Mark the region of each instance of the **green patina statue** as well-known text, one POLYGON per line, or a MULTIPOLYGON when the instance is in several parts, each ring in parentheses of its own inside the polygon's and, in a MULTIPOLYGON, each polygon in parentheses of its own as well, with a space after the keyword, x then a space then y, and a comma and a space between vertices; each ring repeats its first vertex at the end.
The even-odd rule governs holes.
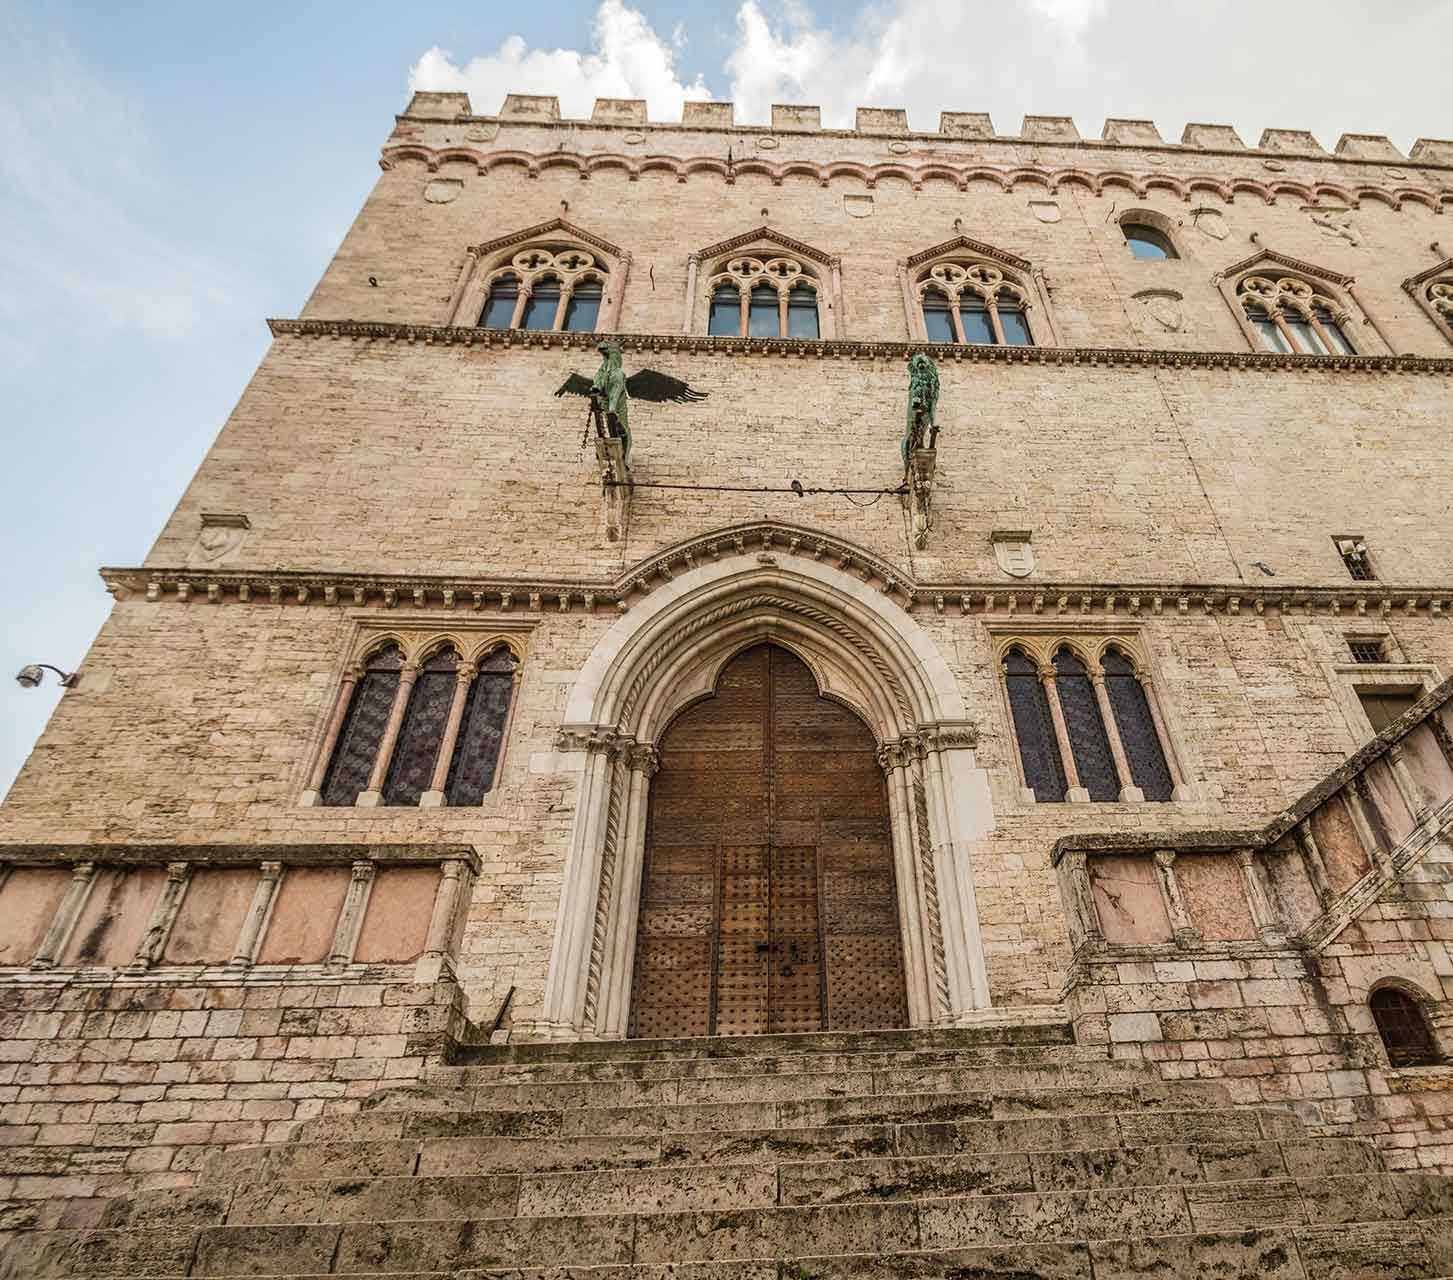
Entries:
POLYGON ((906 431, 901 444, 901 454, 906 465, 912 451, 935 448, 937 434, 936 411, 940 388, 939 376, 934 361, 925 353, 915 353, 908 358, 909 388, 906 431))
POLYGON ((556 392, 556 397, 568 394, 589 397, 598 436, 623 439, 623 456, 628 462, 631 446, 628 403, 633 399, 657 402, 687 403, 704 399, 708 393, 694 391, 686 382, 650 369, 639 370, 628 379, 624 374, 621 349, 618 343, 603 339, 596 347, 604 358, 593 379, 588 381, 581 375, 572 373, 556 392))

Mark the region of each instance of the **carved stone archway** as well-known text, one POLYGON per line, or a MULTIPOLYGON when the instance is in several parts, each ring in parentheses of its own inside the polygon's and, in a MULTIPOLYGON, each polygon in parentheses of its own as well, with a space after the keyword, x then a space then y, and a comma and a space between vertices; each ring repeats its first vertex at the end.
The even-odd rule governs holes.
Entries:
POLYGON ((725 663, 748 645, 769 641, 789 649, 812 669, 822 693, 850 705, 872 729, 887 778, 910 1021, 913 1026, 954 1025, 990 1004, 972 873, 972 853, 994 822, 986 774, 975 764, 975 738, 953 676, 935 645, 909 615, 855 576, 816 560, 737 556, 681 573, 616 622, 593 648, 572 689, 560 735, 560 767, 579 781, 541 1020, 525 1033, 556 1039, 622 1038, 627 1027, 649 788, 656 761, 655 742, 677 711, 711 692, 725 663))

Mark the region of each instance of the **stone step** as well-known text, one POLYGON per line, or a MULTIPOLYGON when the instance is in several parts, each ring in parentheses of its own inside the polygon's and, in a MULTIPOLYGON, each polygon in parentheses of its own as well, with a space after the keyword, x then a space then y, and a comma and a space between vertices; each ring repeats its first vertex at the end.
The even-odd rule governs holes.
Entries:
POLYGON ((760 1162, 514 1174, 451 1173, 311 1180, 266 1177, 251 1181, 143 1191, 111 1204, 101 1225, 112 1228, 181 1225, 287 1224, 402 1219, 537 1217, 630 1212, 676 1212, 854 1203, 1038 1191, 1049 1192, 1140 1186, 1363 1175, 1373 1179, 1384 1170, 1377 1149, 1368 1141, 1342 1139, 1317 1142, 1187 1144, 1089 1150, 789 1161, 764 1158, 760 1162))
POLYGON ((498 1109, 663 1106, 691 1103, 794 1100, 799 1098, 935 1092, 984 1091, 996 1092, 1120 1087, 1158 1082, 1149 1064, 1098 1063, 1064 1066, 1003 1067, 919 1065, 831 1070, 609 1080, 491 1082, 472 1086, 463 1081, 451 1086, 441 1080, 429 1082, 440 1098, 462 1102, 472 1093, 467 1105, 475 1110, 498 1109))
POLYGON ((376 1177, 441 1176, 702 1165, 832 1161, 892 1156, 944 1156, 1081 1151, 1175 1145, 1254 1145, 1265 1142, 1308 1143, 1302 1121, 1292 1112, 1274 1108, 1200 1108, 1189 1112, 1171 1109, 888 1124, 857 1124, 662 1133, 632 1136, 520 1137, 460 1134, 450 1115, 369 1116, 394 1127, 361 1140, 314 1141, 234 1148, 212 1153, 202 1166, 202 1185, 284 1179, 353 1181, 376 1177))
POLYGON ((969 1049, 939 1048, 822 1053, 815 1052, 719 1057, 578 1061, 571 1059, 475 1066, 448 1066, 432 1068, 423 1079, 428 1084, 449 1087, 466 1087, 495 1083, 508 1083, 715 1078, 746 1075, 772 1075, 922 1067, 955 1067, 967 1070, 1002 1071, 1079 1067, 1119 1070, 1153 1076, 1153 1066, 1140 1060, 1110 1060, 1105 1045, 1056 1044, 1020 1046, 986 1046, 969 1049))
MULTIPOLYGON (((1225 1106, 1230 1100, 1225 1084, 1190 1080, 1168 1084, 1135 1084, 1114 1088, 1074 1088, 1043 1090, 970 1090, 930 1089, 916 1092, 850 1093, 816 1096, 784 1090, 785 1098, 768 1100, 510 1108, 478 1105, 477 1091, 446 1092, 407 1088, 372 1095, 369 1114, 392 1110, 452 1118, 441 1123, 450 1131, 505 1136, 632 1134, 847 1124, 943 1121, 1197 1106, 1225 1106)), ((792 1077, 775 1078, 790 1087, 792 1077)))
POLYGON ((959 1197, 884 1203, 650 1214, 607 1214, 515 1219, 417 1220, 35 1233, 15 1239, 0 1264, 4 1280, 34 1277, 181 1274, 215 1276, 456 1271, 473 1267, 551 1267, 802 1259, 799 1274, 818 1275, 804 1260, 845 1254, 874 1256, 878 1269, 860 1275, 887 1275, 883 1255, 970 1250, 1006 1253, 1014 1276, 1013 1255, 1024 1245, 1101 1245, 1094 1276, 1162 1274, 1289 1276, 1288 1263, 1309 1254, 1323 1260, 1303 1273, 1311 1280, 1346 1277, 1439 1275, 1453 1266, 1453 1224, 1447 1187, 1432 1188, 1428 1175, 1383 1175, 959 1197), (1259 1272, 1223 1260, 1212 1267, 1204 1242, 1264 1241, 1277 1227, 1291 1250, 1258 1253, 1259 1272), (1423 1270, 1389 1270, 1411 1254, 1423 1270))
POLYGON ((903 1029, 600 1041, 571 1041, 465 1046, 454 1051, 455 1065, 519 1065, 524 1063, 634 1061, 646 1059, 725 1059, 752 1056, 885 1051, 964 1050, 995 1046, 1073 1045, 1074 1032, 1062 1009, 998 1009, 980 1025, 958 1028, 903 1029))

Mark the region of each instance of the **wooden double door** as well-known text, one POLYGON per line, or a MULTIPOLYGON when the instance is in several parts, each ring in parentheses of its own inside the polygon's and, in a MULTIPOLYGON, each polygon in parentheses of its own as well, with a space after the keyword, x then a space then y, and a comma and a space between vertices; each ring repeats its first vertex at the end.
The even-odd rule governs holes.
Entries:
POLYGON ((819 696, 811 671, 787 650, 764 644, 739 654, 722 672, 715 695, 678 715, 660 743, 661 766, 652 784, 634 971, 630 1035, 638 1037, 771 1033, 906 1026, 907 1011, 886 788, 870 731, 849 709, 819 696))

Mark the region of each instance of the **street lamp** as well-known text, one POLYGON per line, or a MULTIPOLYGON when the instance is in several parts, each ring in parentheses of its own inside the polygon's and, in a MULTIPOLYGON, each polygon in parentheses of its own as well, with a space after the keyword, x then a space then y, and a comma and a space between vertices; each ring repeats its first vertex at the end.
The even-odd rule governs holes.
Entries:
POLYGON ((62 687, 69 688, 79 684, 80 672, 67 673, 49 663, 27 664, 17 674, 16 679, 22 688, 30 689, 42 684, 44 669, 56 672, 62 687))

